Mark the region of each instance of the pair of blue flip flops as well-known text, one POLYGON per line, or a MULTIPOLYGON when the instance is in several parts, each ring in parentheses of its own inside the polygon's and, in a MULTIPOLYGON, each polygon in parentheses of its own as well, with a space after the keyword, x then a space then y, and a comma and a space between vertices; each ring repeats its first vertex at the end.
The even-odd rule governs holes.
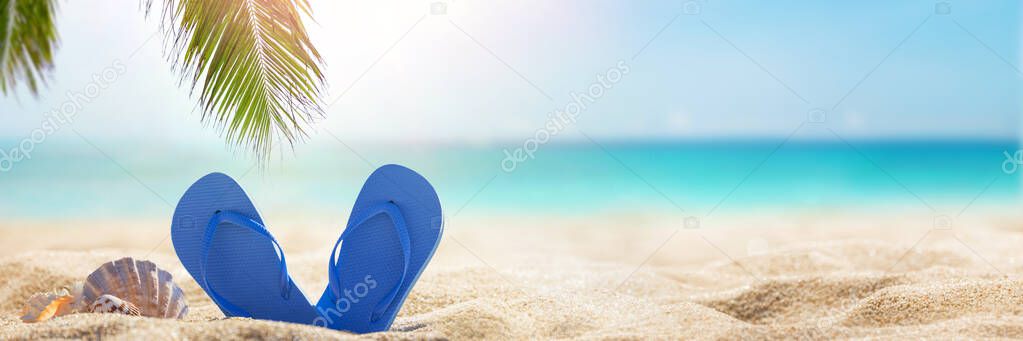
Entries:
POLYGON ((442 234, 441 207, 435 191, 425 178, 410 169, 395 164, 378 168, 367 180, 356 201, 346 228, 335 244, 328 262, 329 285, 315 306, 290 278, 282 248, 267 229, 256 209, 243 190, 232 178, 220 173, 212 173, 201 178, 186 191, 175 210, 171 231, 174 248, 182 264, 226 316, 254 318, 315 325, 360 333, 383 331, 389 328, 408 294, 433 254, 442 234))

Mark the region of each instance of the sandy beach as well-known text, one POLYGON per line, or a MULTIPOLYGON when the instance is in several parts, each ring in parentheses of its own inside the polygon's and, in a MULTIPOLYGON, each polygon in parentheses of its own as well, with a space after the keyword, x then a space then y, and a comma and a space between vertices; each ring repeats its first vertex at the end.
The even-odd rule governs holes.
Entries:
MULTIPOLYGON (((676 218, 621 215, 590 218, 545 218, 481 217, 450 220, 437 254, 404 305, 390 332, 360 336, 316 327, 238 318, 225 319, 177 261, 162 222, 9 222, 0 227, 0 339, 86 338, 93 339, 360 339, 685 339, 954 338, 1023 337, 1023 283, 1016 255, 1023 240, 1023 219, 1017 216, 986 214, 979 218, 957 220, 952 229, 934 229, 932 217, 868 218, 835 215, 708 219, 697 229, 680 229, 676 218), (103 262, 126 256, 149 259, 172 272, 187 294, 191 313, 182 321, 103 314, 74 314, 35 324, 21 323, 20 308, 30 294, 78 281, 103 262)), ((273 230, 286 252, 292 275, 306 293, 315 298, 326 284, 326 259, 338 229, 313 220, 273 230)), ((270 226, 283 219, 270 218, 270 226)))

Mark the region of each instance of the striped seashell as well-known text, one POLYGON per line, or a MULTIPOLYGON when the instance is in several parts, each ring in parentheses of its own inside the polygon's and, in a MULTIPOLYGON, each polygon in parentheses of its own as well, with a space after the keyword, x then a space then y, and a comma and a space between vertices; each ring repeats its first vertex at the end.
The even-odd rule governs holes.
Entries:
POLYGON ((125 301, 115 296, 109 295, 102 295, 91 304, 90 311, 93 313, 119 313, 134 316, 142 316, 141 312, 139 308, 130 302, 125 301))
POLYGON ((137 308, 141 316, 165 318, 182 318, 187 314, 188 308, 183 292, 174 282, 170 273, 157 267, 153 262, 136 260, 130 257, 126 257, 102 265, 87 277, 82 292, 82 301, 87 302, 96 302, 101 296, 108 295, 125 302, 129 302, 137 308))

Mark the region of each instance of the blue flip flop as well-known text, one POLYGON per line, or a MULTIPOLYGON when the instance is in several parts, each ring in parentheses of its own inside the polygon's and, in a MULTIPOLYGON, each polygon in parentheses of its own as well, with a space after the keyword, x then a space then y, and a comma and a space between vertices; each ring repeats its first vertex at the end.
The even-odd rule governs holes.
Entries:
POLYGON ((356 201, 346 228, 334 246, 329 263, 329 284, 317 305, 319 316, 313 324, 325 327, 359 333, 375 332, 388 330, 404 301, 435 251, 442 234, 442 214, 439 200, 434 190, 425 178, 410 169, 396 165, 385 165, 376 170, 366 181, 356 201))
POLYGON ((282 249, 276 240, 266 229, 256 209, 240 186, 229 176, 219 173, 211 173, 198 180, 184 193, 175 210, 171 230, 174 248, 181 262, 189 273, 228 317, 245 317, 308 324, 312 324, 317 317, 316 310, 288 274, 286 261, 282 249))

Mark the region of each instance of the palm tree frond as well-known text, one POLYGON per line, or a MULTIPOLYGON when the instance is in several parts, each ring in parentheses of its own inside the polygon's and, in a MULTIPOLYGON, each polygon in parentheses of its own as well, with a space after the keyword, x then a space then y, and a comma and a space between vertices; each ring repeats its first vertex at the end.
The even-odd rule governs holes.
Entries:
POLYGON ((55 26, 56 0, 0 0, 0 93, 7 94, 14 91, 19 82, 25 82, 30 92, 37 94, 41 83, 45 83, 45 74, 52 69, 53 54, 58 42, 58 35, 55 26))
MULTIPOLYGON (((321 97, 324 79, 321 69, 322 59, 308 37, 300 16, 309 14, 309 5, 306 0, 163 0, 162 26, 169 37, 170 57, 184 80, 191 80, 193 93, 197 91, 204 122, 212 122, 221 129, 230 143, 247 146, 261 156, 266 156, 282 136, 290 145, 305 136, 304 126, 323 113, 321 97)), ((152 8, 152 0, 146 0, 147 13, 152 8)))

